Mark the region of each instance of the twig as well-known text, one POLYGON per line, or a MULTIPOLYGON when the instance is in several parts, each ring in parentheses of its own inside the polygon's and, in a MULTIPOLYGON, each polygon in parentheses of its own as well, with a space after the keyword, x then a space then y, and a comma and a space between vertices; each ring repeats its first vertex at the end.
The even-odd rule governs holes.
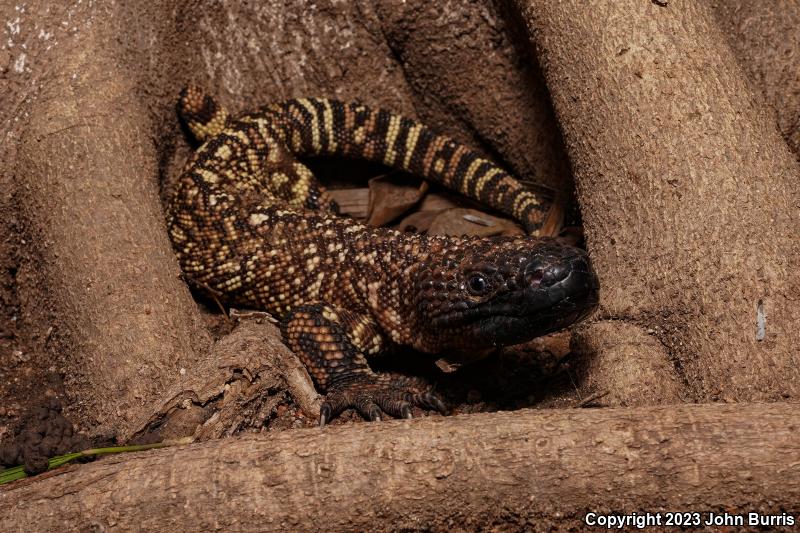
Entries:
POLYGON ((586 398, 581 401, 577 406, 580 408, 585 407, 589 404, 595 401, 608 395, 610 391, 604 390, 593 394, 586 398))

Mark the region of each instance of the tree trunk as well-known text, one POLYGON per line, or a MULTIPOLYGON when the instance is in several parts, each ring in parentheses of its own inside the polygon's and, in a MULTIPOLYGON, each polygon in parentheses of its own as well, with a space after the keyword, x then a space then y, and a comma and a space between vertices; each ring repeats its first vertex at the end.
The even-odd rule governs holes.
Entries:
POLYGON ((623 409, 524 411, 310 429, 227 440, 110 458, 58 472, 41 481, 18 485, 0 493, 0 519, 6 531, 86 530, 90 528, 152 531, 175 530, 343 531, 450 530, 455 527, 477 530, 529 531, 571 527, 580 528, 587 512, 604 513, 684 511, 741 513, 770 511, 781 514, 778 502, 800 502, 800 444, 795 433, 800 421, 795 404, 716 405, 623 409))
POLYGON ((795 155, 800 159, 800 70, 800 30, 800 4, 795 0, 776 0, 769 2, 754 2, 747 0, 731 0, 714 3, 714 13, 741 67, 761 90, 766 100, 774 109, 780 130, 795 155))
POLYGON ((124 70, 111 78, 106 73, 119 63, 111 48, 96 41, 97 36, 90 34, 81 50, 64 56, 64 63, 56 70, 31 107, 19 149, 16 171, 17 181, 26 185, 17 190, 21 215, 26 224, 32 255, 23 267, 27 279, 23 289, 30 316, 54 327, 53 351, 65 375, 65 386, 75 400, 70 409, 87 426, 127 438, 154 414, 154 399, 198 365, 199 357, 210 349, 212 339, 201 322, 163 229, 163 217, 158 198, 158 156, 150 136, 151 127, 144 108, 136 98, 134 81, 124 70))
MULTIPOLYGON (((655 2, 628 0, 590 5, 580 1, 517 0, 540 58, 574 171, 589 247, 601 280, 601 319, 629 323, 659 340, 637 357, 670 362, 691 395, 700 400, 775 400, 800 397, 800 308, 795 304, 800 288, 800 219, 797 214, 800 168, 778 132, 771 111, 756 98, 704 2, 670 1, 664 8, 655 2)), ((604 328, 602 345, 610 349, 627 341, 627 337, 604 328)))
POLYGON ((407 81, 413 89, 416 107, 422 120, 442 124, 448 132, 465 142, 488 150, 514 170, 523 180, 550 187, 565 198, 573 198, 571 174, 544 81, 523 35, 519 35, 515 17, 502 9, 503 2, 466 2, 462 0, 431 2, 416 0, 399 3, 391 0, 375 3, 389 45, 402 63, 407 81), (505 113, 503 109, 516 109, 517 114, 505 113))
MULTIPOLYGON (((603 4, 517 0, 508 6, 452 1, 438 11, 421 2, 225 2, 79 3, 65 7, 35 0, 4 11, 8 39, 0 53, 1 225, 10 232, 0 245, 0 303, 0 319, 14 326, 0 328, 0 401, 6 381, 18 380, 7 334, 34 354, 30 364, 64 376, 70 417, 80 428, 126 441, 155 426, 162 438, 188 434, 204 439, 263 429, 276 405, 292 399, 311 417, 319 405, 307 375, 283 346, 273 325, 244 319, 227 335, 204 327, 212 319, 191 299, 170 249, 158 198, 165 199, 190 150, 174 114, 175 96, 190 79, 203 84, 235 112, 287 97, 317 95, 355 99, 414 115, 416 103, 430 125, 472 139, 528 177, 558 185, 567 152, 576 175, 589 244, 603 284, 601 318, 580 330, 572 345, 585 353, 577 372, 579 392, 606 391, 606 405, 640 405, 699 400, 798 399, 798 371, 798 167, 765 107, 758 102, 703 3, 672 0, 665 6, 630 0, 603 4), (566 146, 562 146, 537 73, 504 8, 517 6, 537 50, 566 146)), ((6 529, 289 529, 512 529, 580 527, 586 511, 772 510, 799 497, 796 405, 787 403, 501 413, 270 433, 268 437, 224 440, 132 456, 108 458, 15 484, 0 491, 0 521, 6 529)), ((782 62, 762 61, 752 72, 767 75, 782 62)), ((39 395, 37 378, 30 381, 31 396, 39 395)))

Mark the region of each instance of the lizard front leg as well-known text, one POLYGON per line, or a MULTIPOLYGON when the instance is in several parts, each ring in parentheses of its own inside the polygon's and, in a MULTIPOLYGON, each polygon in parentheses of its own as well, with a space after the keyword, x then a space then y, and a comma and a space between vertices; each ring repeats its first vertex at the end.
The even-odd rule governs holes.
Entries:
POLYGON ((339 308, 323 303, 315 303, 297 307, 285 316, 281 323, 282 335, 289 348, 300 357, 318 388, 327 394, 320 410, 320 425, 323 425, 347 408, 355 408, 364 417, 373 421, 381 419, 381 411, 397 417, 410 418, 412 405, 445 413, 447 409, 442 401, 423 380, 392 374, 375 374, 367 363, 365 354, 376 354, 383 350, 386 342, 373 319, 368 315, 339 308))

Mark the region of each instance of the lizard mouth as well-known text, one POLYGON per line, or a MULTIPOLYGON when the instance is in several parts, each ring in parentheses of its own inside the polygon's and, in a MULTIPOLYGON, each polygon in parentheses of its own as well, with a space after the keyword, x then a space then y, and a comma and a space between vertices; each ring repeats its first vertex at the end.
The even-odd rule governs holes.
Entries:
POLYGON ((468 342, 469 346, 484 347, 519 344, 540 336, 560 330, 586 318, 597 308, 599 301, 599 281, 585 254, 577 254, 549 267, 547 273, 542 280, 521 289, 503 294, 473 307, 457 310, 437 317, 434 321, 444 327, 458 330, 462 340, 468 342))
POLYGON ((598 301, 596 297, 592 299, 565 298, 561 305, 555 306, 547 311, 529 315, 494 315, 475 321, 470 327, 486 346, 502 346, 523 343, 543 335, 561 330, 588 317, 596 309, 598 301))

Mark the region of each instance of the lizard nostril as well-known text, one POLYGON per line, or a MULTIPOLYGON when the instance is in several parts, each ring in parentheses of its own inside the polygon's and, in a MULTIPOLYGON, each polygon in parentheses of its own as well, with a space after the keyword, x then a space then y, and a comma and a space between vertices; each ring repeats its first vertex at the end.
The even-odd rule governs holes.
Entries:
POLYGON ((526 285, 535 287, 539 285, 544 277, 545 273, 543 268, 539 264, 535 265, 530 265, 526 268, 524 278, 526 285))
POLYGON ((543 273, 540 285, 544 287, 549 287, 567 278, 571 270, 569 267, 562 263, 556 263, 549 266, 543 273))

